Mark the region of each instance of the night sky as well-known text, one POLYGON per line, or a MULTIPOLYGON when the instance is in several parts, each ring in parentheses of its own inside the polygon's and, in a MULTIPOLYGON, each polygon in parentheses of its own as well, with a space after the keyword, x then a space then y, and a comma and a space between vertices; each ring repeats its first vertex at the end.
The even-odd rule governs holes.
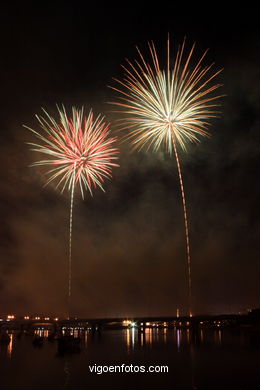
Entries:
MULTIPOLYGON (((42 106, 55 117, 57 104, 64 103, 68 111, 72 105, 104 113, 111 124, 111 131, 115 133, 114 122, 116 118, 107 102, 115 98, 115 93, 106 86, 113 84, 113 77, 122 77, 125 58, 134 59, 137 55, 135 44, 147 55, 147 42, 153 39, 163 62, 168 32, 174 49, 186 37, 188 48, 195 41, 197 58, 209 47, 205 63, 215 62, 214 69, 225 68, 217 81, 224 84, 220 91, 227 96, 222 100, 221 117, 213 121, 210 130, 212 137, 197 145, 189 144, 187 152, 180 152, 190 225, 194 308, 196 313, 222 313, 242 311, 248 308, 260 306, 259 279, 260 264, 259 213, 260 49, 260 37, 257 10, 240 8, 229 11, 221 4, 209 3, 206 8, 173 1, 123 3, 99 2, 55 1, 50 5, 46 2, 3 2, 0 7, 1 51, 0 59, 1 95, 0 159, 1 184, 0 287, 0 313, 41 313, 62 315, 66 310, 67 268, 68 263, 69 193, 61 195, 52 184, 43 188, 46 179, 45 170, 28 166, 39 157, 25 144, 33 140, 33 136, 23 125, 37 128, 36 113, 40 114, 42 106)), ((127 144, 120 144, 120 167, 114 170, 113 180, 105 182, 105 194, 98 190, 83 201, 78 191, 75 199, 73 237, 73 312, 79 316, 94 317, 144 315, 175 315, 177 306, 183 314, 187 309, 187 266, 182 205, 176 162, 163 151, 131 153, 127 144)))

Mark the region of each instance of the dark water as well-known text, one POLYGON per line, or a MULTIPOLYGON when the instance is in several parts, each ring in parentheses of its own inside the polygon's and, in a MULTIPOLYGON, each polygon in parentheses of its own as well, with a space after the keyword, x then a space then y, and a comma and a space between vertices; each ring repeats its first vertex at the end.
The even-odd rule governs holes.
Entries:
POLYGON ((225 389, 248 390, 260 390, 260 346, 248 331, 226 329, 222 330, 204 330, 200 332, 199 342, 193 343, 189 330, 165 329, 146 329, 145 334, 141 334, 135 329, 124 330, 111 330, 93 333, 82 331, 75 335, 81 338, 80 351, 76 350, 72 353, 58 354, 57 349, 57 341, 50 342, 47 338, 47 331, 40 333, 44 337, 42 346, 33 346, 33 334, 18 336, 17 332, 9 332, 11 339, 9 345, 0 345, 0 390, 25 389, 118 389, 168 389, 185 390, 194 389, 221 390, 225 389), (143 366, 147 369, 151 366, 168 366, 168 373, 138 373, 134 372, 124 373, 112 372, 100 374, 90 372, 89 366, 120 366, 124 364, 136 370, 143 366))

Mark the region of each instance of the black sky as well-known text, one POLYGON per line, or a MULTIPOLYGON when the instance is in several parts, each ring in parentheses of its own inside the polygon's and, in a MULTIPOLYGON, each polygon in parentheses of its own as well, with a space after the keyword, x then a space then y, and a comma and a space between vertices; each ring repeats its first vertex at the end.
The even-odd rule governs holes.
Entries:
MULTIPOLYGON (((168 32, 175 48, 186 37, 189 46, 196 40, 196 52, 198 56, 209 47, 206 62, 215 62, 215 69, 225 68, 218 81, 225 84, 221 92, 227 95, 223 100, 222 115, 211 126, 212 137, 188 148, 188 153, 180 153, 190 221, 194 302, 196 313, 230 312, 260 306, 259 285, 259 180, 260 36, 256 10, 244 8, 227 10, 222 4, 212 3, 207 7, 163 1, 155 5, 144 2, 135 3, 87 2, 54 1, 50 5, 46 2, 1 2, 1 45, 0 66, 1 88, 1 195, 0 278, 0 312, 33 312, 62 314, 66 306, 69 194, 61 195, 51 185, 44 188, 44 171, 27 167, 38 157, 29 151, 26 142, 32 141, 31 135, 21 125, 38 126, 33 114, 39 113, 42 107, 55 116, 55 104, 64 103, 68 110, 73 105, 91 107, 97 112, 103 112, 111 122, 112 131, 114 118, 106 101, 113 99, 113 91, 107 88, 113 77, 122 77, 123 71, 120 66, 126 58, 133 59, 136 55, 135 44, 146 53, 148 40, 153 40, 163 59, 168 32)), ((185 312, 187 305, 187 276, 182 205, 175 161, 162 152, 130 154, 127 145, 122 145, 119 168, 115 170, 113 181, 105 183, 106 195, 99 191, 84 201, 76 194, 73 240, 73 297, 75 314, 88 316, 107 316, 175 314, 178 306, 185 312)))

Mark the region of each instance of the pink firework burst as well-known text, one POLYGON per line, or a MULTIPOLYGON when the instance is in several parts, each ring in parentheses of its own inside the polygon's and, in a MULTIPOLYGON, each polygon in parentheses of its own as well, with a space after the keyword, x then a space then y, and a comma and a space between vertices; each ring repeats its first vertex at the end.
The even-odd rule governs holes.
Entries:
POLYGON ((72 108, 72 118, 68 118, 64 106, 62 110, 58 109, 60 119, 59 123, 44 110, 46 118, 36 115, 44 134, 36 131, 28 127, 27 128, 32 131, 41 142, 39 143, 29 143, 32 147, 33 151, 47 155, 47 159, 40 160, 34 163, 33 166, 44 165, 55 167, 47 172, 50 176, 45 184, 47 184, 58 178, 57 188, 62 186, 62 193, 66 187, 70 191, 78 183, 84 199, 84 189, 89 191, 92 195, 92 187, 96 188, 98 185, 104 192, 103 183, 105 178, 110 178, 112 167, 116 167, 119 165, 114 162, 117 158, 118 151, 113 145, 117 137, 109 138, 109 126, 100 115, 95 119, 92 111, 90 111, 87 117, 83 118, 83 109, 72 108))
POLYGON ((63 106, 60 110, 58 106, 59 118, 59 123, 44 110, 46 117, 35 115, 44 133, 32 129, 26 126, 36 136, 40 143, 29 143, 34 151, 38 153, 44 154, 46 158, 33 163, 33 166, 45 165, 53 167, 47 173, 49 177, 46 184, 57 180, 56 188, 62 187, 61 192, 67 188, 71 193, 70 212, 69 237, 69 260, 68 303, 68 316, 70 316, 72 273, 72 231, 73 209, 74 193, 76 185, 80 187, 82 198, 84 198, 84 190, 88 191, 92 194, 92 188, 100 187, 104 192, 103 183, 106 178, 111 178, 112 168, 120 166, 114 161, 118 159, 118 149, 113 146, 117 137, 109 137, 110 132, 109 126, 99 114, 95 120, 92 109, 85 118, 83 114, 83 109, 72 108, 72 117, 69 119, 63 106))

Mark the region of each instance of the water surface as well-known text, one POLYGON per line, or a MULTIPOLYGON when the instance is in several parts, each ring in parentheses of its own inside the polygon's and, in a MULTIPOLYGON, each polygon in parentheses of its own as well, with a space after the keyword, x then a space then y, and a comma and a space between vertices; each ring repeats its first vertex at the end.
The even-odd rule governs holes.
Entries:
POLYGON ((250 332, 238 329, 211 329, 201 330, 196 343, 192 338, 189 329, 166 329, 146 329, 144 333, 140 333, 137 329, 105 330, 101 332, 81 331, 74 331, 74 336, 79 337, 80 341, 79 347, 69 353, 59 354, 57 340, 48 341, 48 331, 38 330, 37 334, 43 337, 43 345, 32 345, 35 334, 21 335, 14 331, 9 332, 11 339, 8 345, 0 344, 0 376, 1 390, 14 390, 22 388, 43 390, 52 389, 160 389, 168 388, 179 390, 221 390, 226 389, 235 390, 260 390, 260 346, 255 341, 250 332), (147 371, 152 364, 158 371, 160 366, 168 366, 168 372, 146 373, 131 372, 127 373, 111 372, 98 374, 99 366, 119 366, 123 364, 137 371, 142 365, 147 371), (90 372, 89 366, 96 367, 96 372, 90 372))

